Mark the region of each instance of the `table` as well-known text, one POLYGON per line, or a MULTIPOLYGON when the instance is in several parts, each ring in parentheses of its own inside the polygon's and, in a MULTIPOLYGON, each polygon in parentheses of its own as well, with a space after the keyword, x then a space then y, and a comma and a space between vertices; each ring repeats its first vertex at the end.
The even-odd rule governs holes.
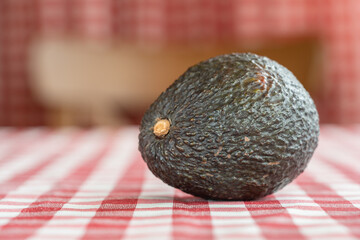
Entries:
POLYGON ((293 182, 278 192, 257 201, 206 201, 181 192, 167 185, 153 176, 144 163, 137 149, 138 126, 130 126, 115 130, 99 128, 93 129, 64 128, 60 129, 36 128, 21 129, 7 128, 0 128, 0 239, 193 239, 360 239, 360 125, 339 126, 335 125, 322 125, 319 147, 305 172, 293 182))

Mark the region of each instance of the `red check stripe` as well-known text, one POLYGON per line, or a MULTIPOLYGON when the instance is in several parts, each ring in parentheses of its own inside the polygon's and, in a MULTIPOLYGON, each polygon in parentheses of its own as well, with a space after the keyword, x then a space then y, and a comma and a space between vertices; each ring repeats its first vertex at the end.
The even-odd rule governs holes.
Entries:
MULTIPOLYGON (((54 134, 50 131, 45 131, 32 138, 29 138, 23 141, 18 141, 18 143, 17 144, 13 144, 11 148, 2 156, 0 158, 0 167, 5 163, 10 161, 15 157, 25 152, 30 149, 36 145, 40 144, 48 140, 48 138, 54 134)), ((20 134, 23 135, 25 134, 20 134)))
POLYGON ((185 238, 210 240, 214 239, 212 230, 211 217, 209 205, 208 201, 204 200, 198 200, 194 202, 194 199, 187 194, 185 194, 179 190, 175 190, 173 204, 172 223, 173 221, 173 239, 176 240, 185 238), (188 231, 188 233, 184 233, 183 228, 185 227, 194 231, 188 231), (204 231, 197 231, 201 229, 204 231))
POLYGON ((87 225, 85 233, 82 238, 83 239, 105 238, 114 239, 121 239, 123 236, 133 216, 138 200, 137 196, 140 194, 144 177, 144 172, 146 167, 139 154, 138 154, 132 165, 128 168, 123 176, 117 180, 116 186, 104 200, 96 211, 95 215, 91 220, 91 222, 87 225), (127 191, 122 188, 125 182, 134 182, 136 183, 132 189, 130 197, 127 191), (108 224, 100 220, 109 219, 109 218, 116 221, 116 223, 108 224), (102 231, 98 231, 99 228, 108 228, 110 227, 115 230, 110 232, 102 231), (135 176, 139 176, 139 178, 134 179, 135 176))
MULTIPOLYGON (((48 156, 42 161, 36 165, 33 166, 29 169, 19 173, 11 178, 4 182, 0 183, 0 189, 6 189, 6 193, 14 190, 20 186, 24 183, 30 178, 34 176, 57 160, 59 158, 65 154, 73 148, 74 148, 74 143, 80 139, 81 135, 82 134, 77 134, 73 136, 73 137, 66 145, 54 153, 48 156)), ((0 199, 2 199, 8 194, 0 192, 0 199)))
POLYGON ((282 238, 301 239, 306 239, 301 233, 298 226, 294 223, 291 216, 288 212, 286 208, 282 207, 281 203, 275 199, 270 202, 266 202, 264 203, 260 201, 256 204, 249 202, 245 202, 245 205, 248 210, 261 230, 263 235, 265 239, 278 239, 282 238), (271 218, 259 218, 257 216, 260 209, 260 213, 263 211, 266 211, 270 208, 265 205, 268 204, 272 204, 271 208, 274 211, 270 214, 271 218), (272 217, 282 218, 284 222, 280 223, 274 222, 272 217), (268 230, 272 228, 276 228, 280 230, 275 235, 273 232, 268 230), (259 205, 264 205, 263 210, 257 206, 259 205))
POLYGON ((320 156, 323 160, 327 164, 334 168, 335 168, 343 174, 348 178, 352 180, 355 184, 356 183, 360 184, 360 173, 356 171, 354 171, 351 167, 347 166, 345 166, 334 161, 333 161, 326 159, 326 157, 320 155, 320 156))
MULTIPOLYGON (((356 216, 358 219, 360 216, 360 209, 344 198, 338 194, 331 188, 325 184, 316 181, 309 173, 305 172, 302 178, 299 178, 298 182, 300 187, 306 192, 309 197, 314 197, 314 192, 318 192, 320 193, 324 192, 329 193, 347 206, 346 208, 338 208, 337 210, 350 213, 349 216, 356 216)), ((360 233, 358 230, 359 225, 357 224, 349 223, 345 217, 338 214, 334 209, 324 206, 324 202, 314 199, 314 202, 318 204, 327 214, 329 216, 335 220, 340 224, 346 227, 354 237, 360 238, 360 233)))
MULTIPOLYGON (((321 130, 322 136, 325 136, 327 140, 334 144, 339 138, 345 144, 337 148, 339 153, 343 155, 343 152, 348 152, 348 156, 355 159, 360 159, 359 145, 356 141, 356 134, 360 134, 360 130, 350 126, 340 128, 336 128, 337 132, 332 132, 325 128, 321 130)), ((339 163, 335 157, 330 154, 326 154, 326 152, 322 153, 318 151, 317 153, 326 164, 330 165, 335 168, 342 173, 348 178, 349 178, 356 183, 360 183, 360 171, 357 171, 352 164, 345 164, 339 163)), ((345 159, 348 161, 350 159, 345 159)))
MULTIPOLYGON (((80 186, 86 180, 90 173, 96 169, 96 167, 111 147, 115 136, 111 136, 104 142, 103 146, 96 155, 68 174, 65 178, 60 180, 58 184, 56 184, 54 188, 42 195, 33 203, 29 207, 22 210, 20 214, 0 229, 0 239, 7 238, 15 234, 14 229, 17 230, 19 226, 18 222, 24 220, 35 220, 33 224, 28 225, 26 231, 19 231, 16 237, 19 239, 25 239, 30 236, 49 221, 71 198, 77 191, 80 186), (48 200, 50 196, 54 196, 62 192, 67 192, 67 197, 60 203, 53 203, 48 200), (72 182, 72 186, 68 186, 68 182, 72 182), (39 202, 45 202, 47 203, 39 205, 39 202)), ((75 136, 70 147, 74 147, 73 143, 80 138, 76 137, 75 136)), ((66 148, 65 150, 58 153, 67 153, 66 148)), ((51 159, 52 162, 55 159, 51 159)), ((31 177, 33 174, 29 174, 31 177)))

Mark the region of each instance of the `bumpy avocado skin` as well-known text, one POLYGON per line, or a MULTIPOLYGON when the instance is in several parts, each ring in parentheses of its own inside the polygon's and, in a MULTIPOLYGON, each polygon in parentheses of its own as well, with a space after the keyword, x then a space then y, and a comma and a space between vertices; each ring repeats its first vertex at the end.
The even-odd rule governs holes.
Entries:
POLYGON ((304 171, 318 143, 319 129, 319 120, 316 108, 308 93, 289 70, 269 58, 249 53, 235 53, 220 56, 204 61, 190 68, 171 85, 149 108, 142 119, 139 138, 139 149, 150 170, 166 183, 185 192, 207 199, 232 200, 253 200, 270 194, 284 187, 304 171), (171 123, 170 131, 165 137, 156 137, 153 132, 153 127, 158 119, 168 119, 171 123))

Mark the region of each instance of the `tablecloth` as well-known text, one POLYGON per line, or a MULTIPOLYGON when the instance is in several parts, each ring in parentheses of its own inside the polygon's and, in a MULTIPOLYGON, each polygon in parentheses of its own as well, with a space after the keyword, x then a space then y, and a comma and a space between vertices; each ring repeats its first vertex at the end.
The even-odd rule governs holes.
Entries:
POLYGON ((64 128, 60 129, 36 128, 21 129, 7 128, 0 128, 0 239, 193 239, 360 239, 360 125, 342 126, 324 124, 321 128, 320 144, 308 167, 300 177, 280 191, 257 201, 208 201, 188 195, 165 184, 150 173, 137 150, 138 127, 134 126, 113 130, 100 128, 92 129, 64 128))

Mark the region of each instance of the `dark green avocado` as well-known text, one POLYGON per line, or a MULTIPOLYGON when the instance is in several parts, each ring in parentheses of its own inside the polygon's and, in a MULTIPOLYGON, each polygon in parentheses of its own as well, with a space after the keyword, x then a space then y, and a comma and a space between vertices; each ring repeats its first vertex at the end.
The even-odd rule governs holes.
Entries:
POLYGON ((185 192, 207 199, 236 200, 253 200, 270 194, 284 187, 304 171, 318 143, 319 129, 319 122, 317 110, 309 94, 290 71, 276 62, 268 58, 249 53, 235 53, 215 57, 191 67, 182 75, 152 104, 143 117, 140 129, 139 148, 143 158, 152 172, 166 183, 185 192))

